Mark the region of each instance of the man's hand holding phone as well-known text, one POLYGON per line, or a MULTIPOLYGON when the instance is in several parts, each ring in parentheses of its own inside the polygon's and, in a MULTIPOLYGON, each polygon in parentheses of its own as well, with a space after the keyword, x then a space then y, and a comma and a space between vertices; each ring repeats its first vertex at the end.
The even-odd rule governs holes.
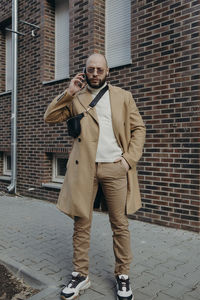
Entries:
POLYGON ((67 92, 69 95, 73 96, 78 92, 85 87, 86 83, 85 78, 85 73, 78 73, 70 82, 69 86, 67 90, 67 92))

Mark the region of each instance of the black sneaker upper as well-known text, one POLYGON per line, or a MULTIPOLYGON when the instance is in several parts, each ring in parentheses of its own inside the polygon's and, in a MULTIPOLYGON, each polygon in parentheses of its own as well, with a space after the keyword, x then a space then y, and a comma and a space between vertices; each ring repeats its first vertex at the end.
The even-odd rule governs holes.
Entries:
POLYGON ((130 282, 128 276, 119 275, 116 277, 117 283, 117 295, 119 300, 132 300, 133 298, 132 291, 130 286, 130 282))
POLYGON ((64 299, 66 299, 70 298, 76 294, 78 294, 79 289, 78 285, 82 282, 86 280, 87 277, 85 276, 81 276, 78 272, 74 272, 72 273, 72 277, 71 279, 66 286, 61 292, 61 296, 64 296, 64 299))
POLYGON ((78 284, 86 279, 86 278, 85 276, 81 276, 79 273, 77 276, 73 276, 72 274, 72 277, 67 286, 71 288, 76 288, 78 284))

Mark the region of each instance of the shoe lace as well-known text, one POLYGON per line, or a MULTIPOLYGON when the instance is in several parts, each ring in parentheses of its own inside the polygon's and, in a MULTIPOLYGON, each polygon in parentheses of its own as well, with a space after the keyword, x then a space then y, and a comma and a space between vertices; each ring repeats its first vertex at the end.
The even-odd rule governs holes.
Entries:
POLYGON ((72 274, 72 278, 69 282, 67 286, 70 288, 76 288, 77 285, 83 280, 81 276, 73 276, 72 274))
POLYGON ((119 290, 124 291, 128 291, 129 289, 129 279, 120 278, 122 279, 120 279, 119 277, 118 282, 119 286, 119 290))

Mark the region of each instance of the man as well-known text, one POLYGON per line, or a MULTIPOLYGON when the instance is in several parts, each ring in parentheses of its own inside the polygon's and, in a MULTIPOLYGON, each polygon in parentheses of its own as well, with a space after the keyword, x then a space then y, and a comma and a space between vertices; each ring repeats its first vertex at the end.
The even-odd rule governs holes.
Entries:
POLYGON ((73 299, 77 297, 80 291, 89 288, 90 282, 88 275, 89 260, 88 256, 93 206, 99 183, 101 186, 106 200, 113 236, 113 246, 115 257, 115 274, 117 285, 117 295, 119 300, 132 300, 133 296, 129 281, 129 269, 132 258, 127 215, 133 213, 141 207, 140 195, 137 176, 136 165, 142 154, 145 136, 145 127, 131 94, 121 88, 108 85, 109 89, 105 93, 94 108, 87 110, 90 103, 101 89, 107 84, 106 80, 109 71, 105 57, 99 54, 93 54, 86 60, 86 73, 79 73, 72 79, 67 89, 59 96, 54 99, 47 109, 44 118, 46 122, 53 123, 62 122, 75 115, 84 112, 84 116, 81 121, 81 132, 74 142, 67 166, 67 170, 58 201, 58 208, 74 219, 74 227, 73 244, 74 250, 73 261, 74 269, 71 280, 61 292, 61 299, 73 299))

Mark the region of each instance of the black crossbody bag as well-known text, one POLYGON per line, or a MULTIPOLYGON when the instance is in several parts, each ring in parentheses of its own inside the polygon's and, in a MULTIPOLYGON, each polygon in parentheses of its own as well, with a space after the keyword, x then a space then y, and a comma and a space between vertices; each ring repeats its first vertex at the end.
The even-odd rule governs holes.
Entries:
MULTIPOLYGON (((81 120, 84 116, 84 112, 81 113, 68 119, 67 122, 68 133, 70 137, 76 138, 80 135, 81 131, 81 124, 80 122, 81 120)), ((108 89, 108 85, 106 85, 103 89, 102 88, 98 94, 97 94, 93 100, 89 105, 89 107, 84 111, 86 112, 90 111, 88 110, 94 107, 105 93, 108 89)))

